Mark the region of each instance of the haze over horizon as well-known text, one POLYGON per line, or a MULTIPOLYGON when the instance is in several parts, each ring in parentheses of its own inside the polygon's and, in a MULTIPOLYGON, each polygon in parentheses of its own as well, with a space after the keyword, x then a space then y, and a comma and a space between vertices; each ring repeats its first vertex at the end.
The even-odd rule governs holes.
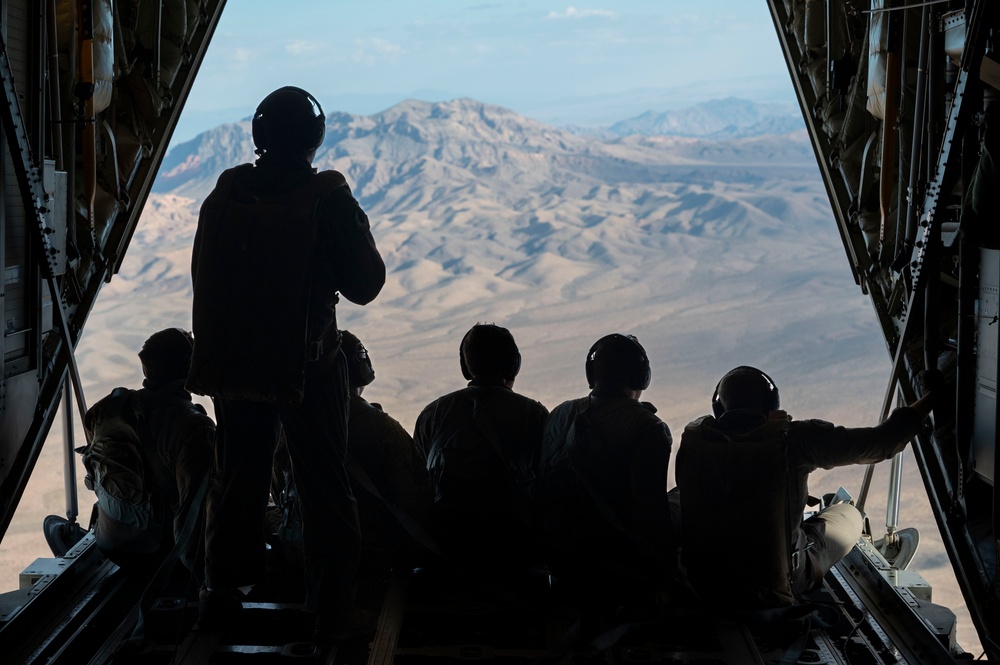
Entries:
POLYGON ((241 0, 226 7, 172 139, 175 145, 215 126, 248 117, 265 94, 282 85, 296 85, 313 92, 327 111, 366 115, 380 112, 407 98, 433 102, 465 97, 503 106, 550 125, 601 126, 649 111, 667 111, 718 98, 737 96, 757 102, 794 103, 794 97, 766 4, 741 0, 704 0, 694 5, 677 0, 617 0, 613 3, 581 2, 559 5, 528 0, 476 3, 436 0, 418 3, 394 0, 336 5, 318 0, 298 0, 277 10, 267 0, 241 0))

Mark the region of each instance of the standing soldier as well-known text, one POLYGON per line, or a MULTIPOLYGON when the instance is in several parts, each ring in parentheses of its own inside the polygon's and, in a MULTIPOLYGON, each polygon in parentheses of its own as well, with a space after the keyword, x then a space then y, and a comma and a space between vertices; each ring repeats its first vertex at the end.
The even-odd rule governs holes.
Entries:
POLYGON ((347 372, 335 316, 338 292, 360 306, 375 299, 385 281, 385 268, 369 229, 369 221, 339 171, 318 172, 310 165, 325 136, 325 115, 314 97, 300 88, 284 87, 266 96, 253 115, 252 132, 259 160, 224 171, 202 208, 192 256, 194 352, 188 387, 215 400, 219 433, 207 508, 206 541, 206 584, 201 597, 200 624, 205 628, 225 626, 241 609, 239 588, 259 582, 265 571, 265 546, 262 523, 268 500, 272 458, 280 429, 284 428, 303 512, 306 608, 317 615, 317 639, 336 641, 364 636, 374 629, 374 616, 354 607, 351 585, 359 563, 360 541, 357 510, 345 467, 348 406, 347 372))

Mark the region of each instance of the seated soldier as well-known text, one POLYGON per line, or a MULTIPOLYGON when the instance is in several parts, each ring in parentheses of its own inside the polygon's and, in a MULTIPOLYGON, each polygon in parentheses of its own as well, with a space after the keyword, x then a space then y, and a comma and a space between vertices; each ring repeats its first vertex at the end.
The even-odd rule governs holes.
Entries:
MULTIPOLYGON (((361 396, 365 388, 375 380, 375 373, 367 350, 358 338, 347 330, 342 330, 342 349, 346 357, 350 392, 347 467, 357 502, 362 542, 362 567, 370 571, 384 571, 392 562, 394 555, 402 546, 410 550, 414 540, 426 539, 425 533, 432 496, 427 471, 409 433, 378 404, 370 403, 361 396)), ((287 452, 282 438, 275 459, 275 472, 272 492, 277 503, 282 506, 294 492, 287 452)), ((290 522, 297 519, 295 510, 285 509, 287 531, 290 522)), ((301 560, 301 539, 296 546, 300 553, 292 557, 301 560)))
POLYGON ((651 373, 648 357, 636 337, 613 333, 598 340, 588 352, 585 368, 590 395, 563 403, 553 410, 546 425, 537 490, 540 534, 548 565, 557 580, 600 600, 609 597, 645 602, 654 598, 654 591, 668 588, 676 566, 676 544, 667 489, 667 475, 672 439, 667 425, 655 415, 656 408, 638 399, 650 383, 651 373))
POLYGON ((423 409, 416 422, 414 440, 426 460, 433 488, 432 534, 447 555, 464 567, 473 563, 479 570, 493 574, 526 570, 539 559, 527 521, 530 515, 529 488, 534 478, 547 409, 540 403, 512 391, 522 358, 509 330, 492 324, 475 324, 460 343, 459 364, 469 385, 439 398, 423 409))
POLYGON ((205 488, 211 465, 215 425, 202 406, 192 403, 191 394, 184 388, 192 352, 191 333, 173 327, 153 334, 138 353, 145 378, 142 389, 117 388, 90 408, 83 419, 91 442, 82 452, 88 472, 86 484, 98 494, 96 523, 94 527, 97 546, 108 558, 123 566, 154 565, 176 542, 182 542, 181 561, 200 579, 202 575, 201 546, 203 537, 205 488), (198 514, 188 525, 190 511, 198 514))
POLYGON ((849 552, 863 532, 862 514, 849 503, 837 503, 802 521, 808 495, 807 476, 815 469, 876 462, 895 456, 918 432, 930 409, 929 393, 909 407, 898 408, 878 427, 849 429, 818 420, 793 421, 780 407, 778 390, 772 379, 758 369, 741 365, 722 377, 712 398, 713 416, 704 416, 685 427, 677 458, 676 476, 682 499, 682 558, 693 586, 708 602, 722 602, 735 609, 754 610, 793 605, 795 596, 816 586, 832 566, 849 552))

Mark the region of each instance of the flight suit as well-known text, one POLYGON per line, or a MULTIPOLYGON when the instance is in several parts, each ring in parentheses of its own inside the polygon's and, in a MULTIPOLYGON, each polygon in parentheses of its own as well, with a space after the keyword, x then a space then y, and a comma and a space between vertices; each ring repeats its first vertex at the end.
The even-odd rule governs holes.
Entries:
POLYGON ((595 391, 590 396, 565 402, 553 410, 546 425, 538 483, 539 528, 548 563, 556 577, 602 589, 615 587, 623 577, 649 588, 668 586, 676 566, 676 540, 667 489, 667 475, 672 439, 668 426, 656 416, 653 405, 618 395, 602 395, 595 391))
POLYGON ((527 521, 530 514, 530 486, 534 479, 547 409, 537 401, 516 393, 501 383, 475 378, 464 389, 442 396, 423 409, 416 422, 413 440, 426 461, 434 493, 432 520, 434 537, 444 550, 463 562, 487 568, 524 568, 537 561, 538 555, 527 521))
POLYGON ((206 547, 206 580, 208 588, 226 590, 259 582, 265 570, 263 519, 269 496, 272 460, 280 428, 284 430, 302 508, 307 609, 320 614, 344 615, 353 607, 351 585, 359 564, 360 542, 357 511, 344 463, 347 449, 348 393, 346 363, 340 349, 335 310, 339 292, 358 305, 372 301, 385 282, 385 268, 369 229, 368 220, 339 172, 316 173, 305 156, 292 157, 266 151, 254 167, 244 165, 224 172, 202 207, 192 259, 194 351, 188 385, 197 392, 214 396, 219 428, 207 514, 206 547))
POLYGON ((816 469, 877 462, 894 456, 919 432, 923 418, 914 409, 903 407, 895 410, 885 422, 872 428, 845 428, 820 420, 793 421, 782 411, 772 411, 769 419, 757 410, 729 411, 719 419, 706 415, 685 427, 677 457, 676 475, 681 498, 683 560, 693 584, 709 599, 724 599, 724 603, 747 610, 792 605, 795 594, 811 589, 851 548, 862 533, 861 513, 848 504, 838 504, 803 523, 802 518, 808 496, 807 476, 816 469))

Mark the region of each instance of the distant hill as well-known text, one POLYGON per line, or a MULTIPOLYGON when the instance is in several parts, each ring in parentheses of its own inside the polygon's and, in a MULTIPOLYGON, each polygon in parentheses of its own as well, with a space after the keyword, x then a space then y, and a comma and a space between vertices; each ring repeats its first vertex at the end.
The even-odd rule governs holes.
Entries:
POLYGON ((683 109, 664 112, 648 111, 636 117, 614 123, 605 131, 612 136, 644 135, 649 136, 656 135, 726 139, 788 134, 804 128, 804 122, 797 107, 789 104, 761 104, 737 98, 727 98, 702 103, 683 109))

